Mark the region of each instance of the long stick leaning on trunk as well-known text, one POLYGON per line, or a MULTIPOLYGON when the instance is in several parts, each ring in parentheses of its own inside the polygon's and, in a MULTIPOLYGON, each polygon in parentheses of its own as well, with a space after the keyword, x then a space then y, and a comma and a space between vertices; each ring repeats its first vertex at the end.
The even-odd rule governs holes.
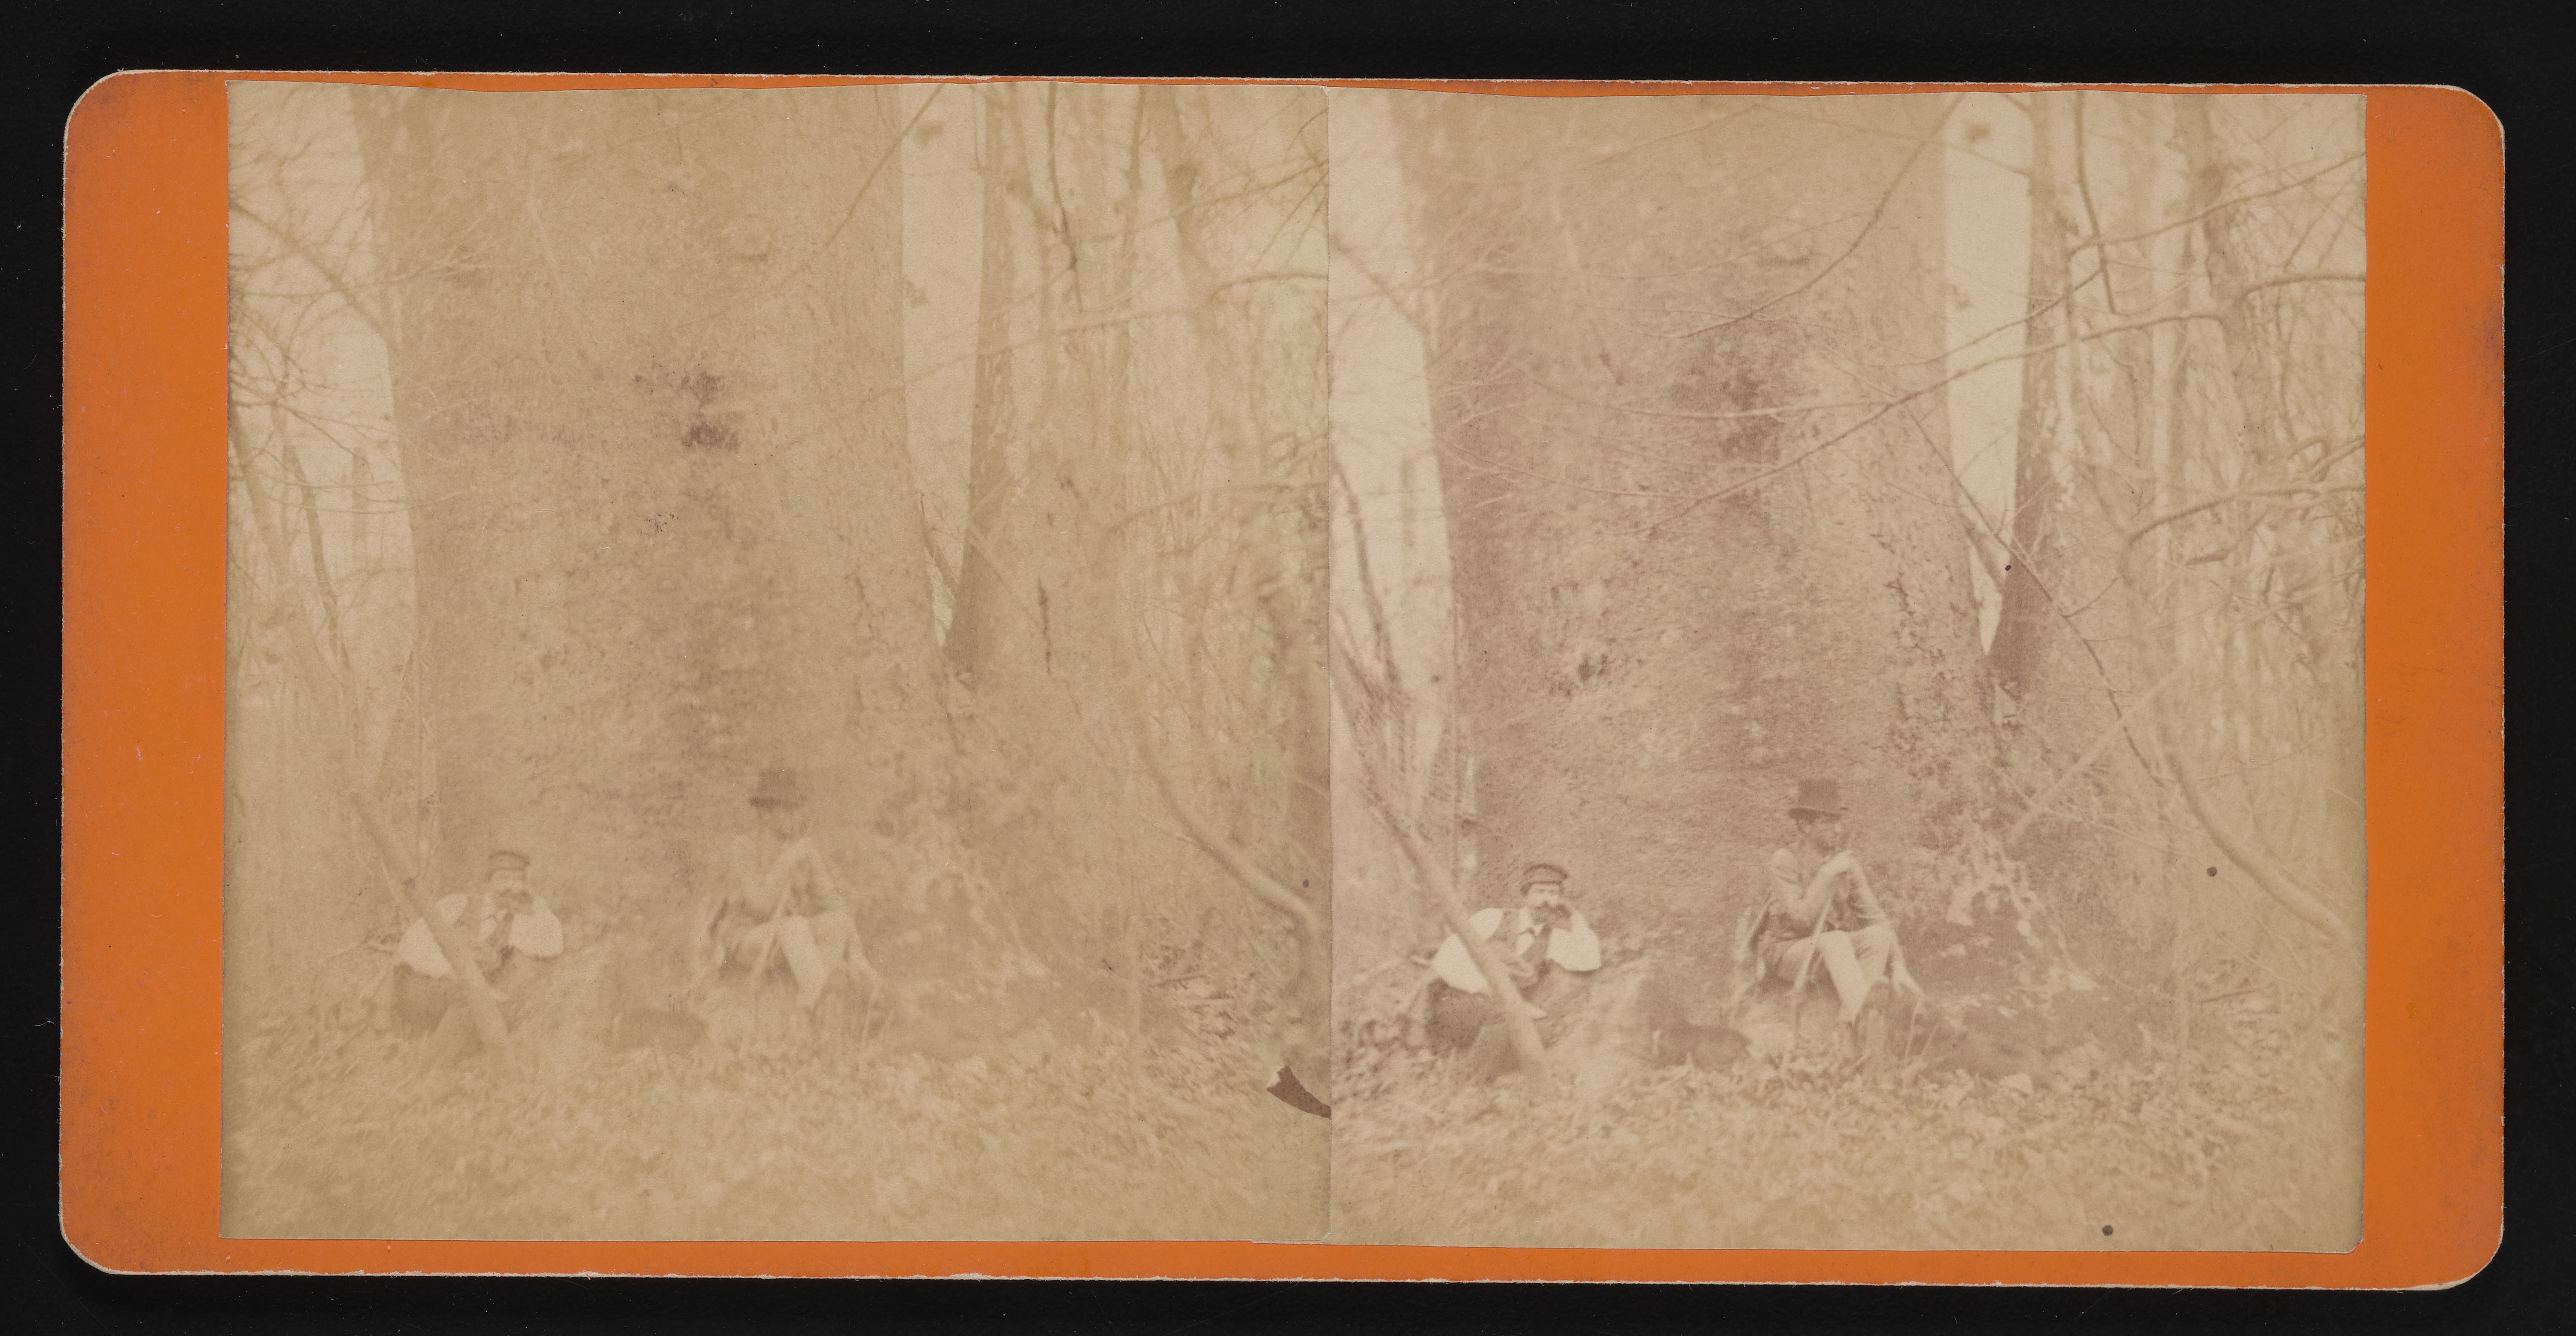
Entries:
POLYGON ((1421 883, 1429 890, 1446 923, 1462 943, 1500 1006, 1516 1054, 1538 1092, 1548 1096, 1556 1092, 1556 1081, 1530 1010, 1490 942, 1475 931, 1469 916, 1446 874, 1424 855, 1411 832, 1398 832, 1398 842, 1421 883))
MULTIPOLYGON (((486 1047, 506 1064, 511 1056, 507 1024, 499 1013, 497 996, 474 963, 472 953, 455 925, 442 922, 432 910, 435 904, 416 886, 415 875, 377 810, 371 789, 362 782, 356 751, 356 722, 341 682, 324 659, 303 601, 281 590, 280 601, 293 606, 287 621, 290 647, 300 669, 324 698, 332 743, 329 749, 341 786, 394 886, 412 913, 425 924, 463 989, 468 1013, 486 1047)), ((273 501, 261 489, 255 474, 243 466, 237 474, 275 571, 292 570, 273 501)), ((230 413, 237 451, 240 431, 237 408, 230 413)))

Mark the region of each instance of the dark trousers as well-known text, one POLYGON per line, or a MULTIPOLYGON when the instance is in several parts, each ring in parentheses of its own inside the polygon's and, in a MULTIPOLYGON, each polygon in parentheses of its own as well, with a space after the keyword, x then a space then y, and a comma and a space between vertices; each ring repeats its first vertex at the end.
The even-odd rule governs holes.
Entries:
POLYGON ((433 1030, 453 1007, 462 1002, 463 989, 455 978, 435 978, 419 973, 406 964, 396 962, 388 982, 390 1011, 393 1020, 403 1029, 417 1031, 433 1030))
POLYGON ((1473 1046, 1488 1025, 1501 1021, 1501 1008, 1489 995, 1468 993, 1436 979, 1431 984, 1426 1034, 1435 1050, 1446 1051, 1473 1046))
MULTIPOLYGON (((465 1003, 463 984, 455 977, 433 978, 397 961, 386 983, 386 1010, 395 1026, 405 1032, 430 1034, 433 1055, 448 1056, 480 1046, 465 1003)), ((490 984, 508 996, 499 1006, 505 1023, 515 1030, 524 1008, 524 996, 537 982, 536 966, 543 964, 513 954, 487 975, 490 984)))

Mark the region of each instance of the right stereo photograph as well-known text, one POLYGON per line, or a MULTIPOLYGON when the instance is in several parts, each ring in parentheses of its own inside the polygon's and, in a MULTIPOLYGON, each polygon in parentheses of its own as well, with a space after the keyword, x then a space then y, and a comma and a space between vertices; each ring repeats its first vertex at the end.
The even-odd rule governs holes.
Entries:
POLYGON ((2364 100, 2360 94, 1909 93, 1809 96, 1530 96, 1344 88, 1329 93, 1330 500, 1334 986, 1332 1240, 1350 1243, 1631 1248, 2349 1250, 2360 1241, 2362 1167, 2364 100))

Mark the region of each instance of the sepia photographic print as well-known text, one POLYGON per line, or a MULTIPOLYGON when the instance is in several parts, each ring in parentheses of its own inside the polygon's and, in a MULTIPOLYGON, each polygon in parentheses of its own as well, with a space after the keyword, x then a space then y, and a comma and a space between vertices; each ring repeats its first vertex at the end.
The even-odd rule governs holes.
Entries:
POLYGON ((1998 93, 1525 97, 1344 88, 1016 83, 511 93, 275 82, 231 86, 222 1233, 233 1238, 1216 1239, 1640 1248, 2349 1250, 2361 1228, 2363 100, 2358 94, 1998 93))
POLYGON ((1335 1242, 1602 1247, 2349 1250, 2361 1228, 2363 99, 2359 96, 2098 93, 1526 97, 1336 88, 1331 97, 1331 645, 1336 913, 1333 1234, 1335 1242))
POLYGON ((1326 630, 1326 103, 1321 89, 1024 83, 538 93, 244 82, 230 87, 231 376, 221 1231, 231 1237, 614 1239, 1317 1239, 1327 1223, 1330 887, 1326 630))

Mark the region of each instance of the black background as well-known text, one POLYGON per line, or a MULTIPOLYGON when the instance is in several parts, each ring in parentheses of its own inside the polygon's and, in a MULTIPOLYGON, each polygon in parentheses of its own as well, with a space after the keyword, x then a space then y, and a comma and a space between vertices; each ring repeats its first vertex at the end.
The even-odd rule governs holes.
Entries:
MULTIPOLYGON (((2576 341, 2567 214, 2569 97, 2560 72, 2576 53, 2566 7, 2420 3, 1815 4, 1674 3, 1284 4, 1269 0, 1125 3, 552 4, 455 0, 394 11, 351 3, 91 2, 35 5, 6 20, 11 168, 5 275, 19 336, 0 357, 10 434, 59 479, 60 131, 82 90, 117 70, 163 68, 1091 75, 2401 83, 2458 85, 2484 99, 2505 125, 2508 161, 2508 682, 2541 682, 2509 698, 2507 1233, 2495 1261, 2465 1285, 2423 1294, 1173 1282, 819 1282, 125 1277, 96 1272, 63 1245, 55 1205, 60 883, 24 876, 7 930, 0 1077, 12 1099, 0 1309, 37 1331, 981 1331, 997 1326, 1155 1333, 1364 1329, 1518 1332, 1735 1328, 2138 1329, 2176 1325, 2264 1331, 2558 1329, 2573 1327, 2569 1154, 2556 1113, 2568 1096, 2571 934, 2562 771, 2570 706, 2555 641, 2576 534, 2566 458, 2576 341)), ((28 738, 11 808, 31 814, 20 865, 46 867, 60 777, 42 742, 58 721, 60 659, 41 639, 59 621, 59 491, 27 479, 15 523, 0 531, 28 738)))

